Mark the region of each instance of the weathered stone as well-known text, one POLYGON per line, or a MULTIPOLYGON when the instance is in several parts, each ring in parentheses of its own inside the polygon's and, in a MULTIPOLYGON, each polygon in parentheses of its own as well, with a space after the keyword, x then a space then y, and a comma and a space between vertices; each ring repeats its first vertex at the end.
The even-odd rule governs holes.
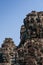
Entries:
POLYGON ((15 45, 12 39, 13 38, 5 38, 4 42, 3 43, 1 48, 0 49, 0 65, 43 65, 43 11, 39 12, 33 11, 27 15, 26 16, 26 17, 23 21, 24 24, 21 26, 20 33, 20 44, 17 46, 15 45))

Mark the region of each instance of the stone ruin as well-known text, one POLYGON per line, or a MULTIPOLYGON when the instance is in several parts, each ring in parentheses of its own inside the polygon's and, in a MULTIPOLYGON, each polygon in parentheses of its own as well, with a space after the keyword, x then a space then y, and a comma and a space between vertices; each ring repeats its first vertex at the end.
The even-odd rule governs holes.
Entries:
POLYGON ((34 11, 30 12, 32 13, 27 14, 25 19, 23 21, 24 24, 21 26, 20 33, 20 44, 17 46, 15 45, 13 40, 11 39, 13 38, 5 38, 5 39, 0 49, 0 65, 43 65, 43 11, 38 12, 34 11))

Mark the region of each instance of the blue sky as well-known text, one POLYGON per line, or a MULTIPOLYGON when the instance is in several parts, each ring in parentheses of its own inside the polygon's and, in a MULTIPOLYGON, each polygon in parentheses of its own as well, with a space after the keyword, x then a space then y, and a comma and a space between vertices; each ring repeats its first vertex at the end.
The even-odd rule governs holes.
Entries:
POLYGON ((4 38, 9 37, 13 38, 15 44, 18 45, 20 41, 20 30, 21 26, 23 23, 23 19, 25 18, 26 14, 27 14, 33 10, 38 11, 43 11, 43 0, 0 0, 0 46, 3 42, 4 38))

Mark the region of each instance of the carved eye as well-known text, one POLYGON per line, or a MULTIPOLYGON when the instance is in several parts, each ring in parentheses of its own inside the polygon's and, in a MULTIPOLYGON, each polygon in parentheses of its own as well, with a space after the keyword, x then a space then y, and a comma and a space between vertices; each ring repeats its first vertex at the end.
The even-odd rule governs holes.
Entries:
POLYGON ((40 22, 40 18, 36 18, 38 24, 40 22))
POLYGON ((34 22, 34 18, 31 18, 30 21, 32 24, 34 22))

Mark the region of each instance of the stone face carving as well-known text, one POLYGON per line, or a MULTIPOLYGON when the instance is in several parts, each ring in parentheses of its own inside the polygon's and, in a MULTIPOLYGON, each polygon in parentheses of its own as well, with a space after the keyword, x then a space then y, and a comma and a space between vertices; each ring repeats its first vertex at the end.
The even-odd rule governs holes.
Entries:
POLYGON ((27 14, 25 19, 23 21, 24 24, 21 26, 20 33, 20 44, 17 46, 15 45, 12 39, 13 38, 5 38, 4 42, 3 43, 1 48, 0 49, 0 65, 43 65, 43 12, 42 11, 40 12, 32 11, 31 13, 27 14))
POLYGON ((43 41, 42 40, 43 40, 43 23, 42 22, 43 22, 43 15, 42 16, 43 12, 36 12, 36 11, 32 11, 31 13, 28 14, 24 20, 23 23, 24 23, 23 27, 21 27, 20 35, 21 37, 20 37, 20 43, 19 46, 20 47, 18 51, 20 51, 22 47, 22 51, 23 53, 22 53, 23 54, 23 59, 21 59, 21 61, 24 61, 23 63, 25 63, 25 65, 42 65, 43 64, 43 62, 42 62, 42 57, 43 57, 43 50, 42 49, 43 49, 43 41), (22 29, 24 32, 21 33, 22 29), (24 29, 23 27, 25 27, 24 29), (21 34, 23 34, 21 35, 21 34), (24 30, 25 30, 25 31, 24 30), (22 39, 21 39, 22 38, 22 39), (23 60, 24 59, 24 60, 23 60), (33 61, 34 60, 34 61, 33 61))
POLYGON ((4 42, 3 43, 1 48, 0 49, 0 64, 5 64, 6 62, 6 65, 9 65, 14 64, 12 63, 14 59, 15 60, 16 47, 12 39, 13 38, 5 38, 4 42))

